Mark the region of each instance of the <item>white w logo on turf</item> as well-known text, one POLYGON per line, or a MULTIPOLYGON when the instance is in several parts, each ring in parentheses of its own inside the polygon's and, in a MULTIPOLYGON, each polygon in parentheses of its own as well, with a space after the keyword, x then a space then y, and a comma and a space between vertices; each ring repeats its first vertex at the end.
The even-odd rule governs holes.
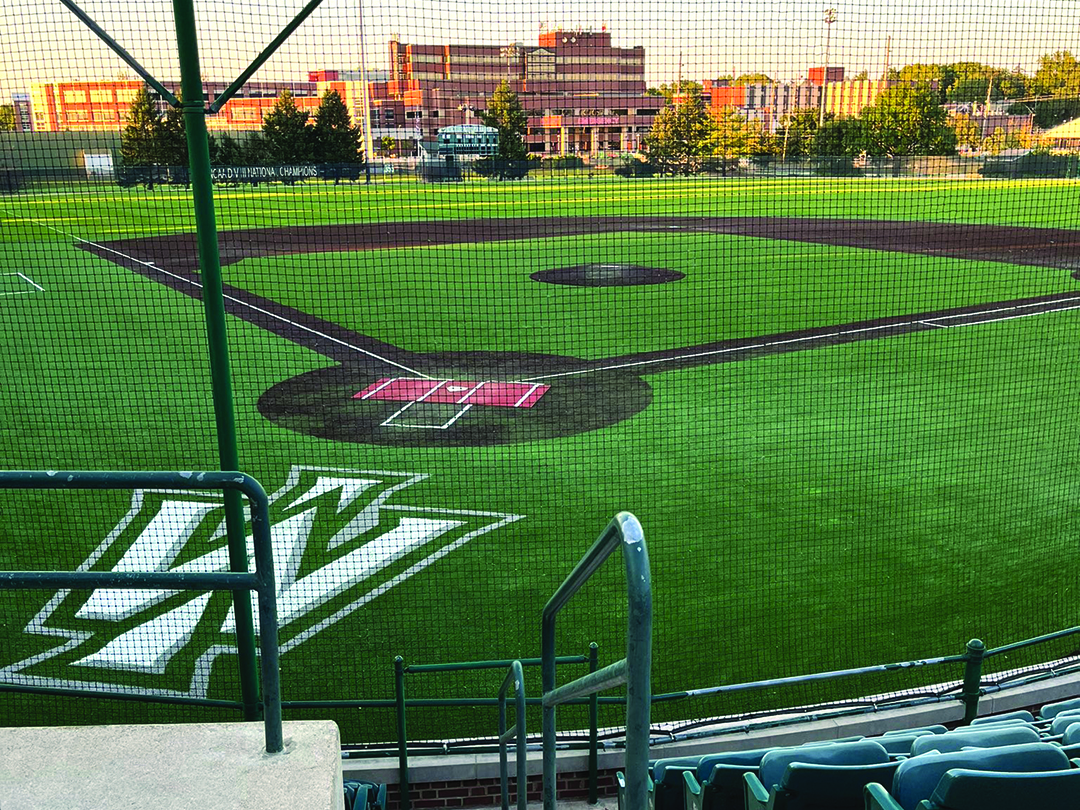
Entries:
MULTIPOLYGON (((272 536, 282 652, 288 652, 477 536, 521 518, 501 513, 391 505, 387 502, 397 492, 427 478, 423 475, 377 471, 333 470, 295 466, 284 486, 272 495, 272 536)), ((11 683, 109 689, 136 693, 205 695, 215 658, 235 652, 235 620, 228 594, 99 589, 84 599, 60 590, 26 627, 26 633, 66 639, 61 646, 0 670, 0 680, 11 683), (120 684, 100 681, 108 673, 124 673, 120 684)), ((79 570, 129 570, 219 571, 229 567, 222 498, 185 493, 140 491, 134 494, 130 510, 79 570)), ((248 538, 249 560, 254 555, 248 538)))

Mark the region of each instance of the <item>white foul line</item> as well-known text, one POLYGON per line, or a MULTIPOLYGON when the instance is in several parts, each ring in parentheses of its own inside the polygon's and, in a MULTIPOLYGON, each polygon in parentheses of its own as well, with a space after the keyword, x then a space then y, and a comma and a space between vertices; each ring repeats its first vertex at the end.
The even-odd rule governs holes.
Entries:
MULTIPOLYGON (((228 300, 337 344, 426 379, 436 379, 431 376, 404 365, 311 328, 295 322, 275 313, 266 310, 232 296, 226 294, 222 297, 228 300)), ((204 288, 201 283, 158 267, 152 262, 143 261, 119 251, 99 244, 30 218, 23 219, 83 243, 117 255, 171 277, 192 285, 200 289, 204 288)))
POLYGON ((539 376, 522 381, 529 382, 654 364, 675 362, 702 357, 757 349, 868 332, 885 330, 917 324, 941 328, 957 328, 998 322, 1076 309, 1080 309, 1080 305, 1068 307, 1057 307, 1036 312, 1015 314, 999 318, 980 320, 952 325, 935 323, 941 320, 976 317, 997 312, 1015 312, 1020 309, 1052 306, 1057 303, 1071 301, 1080 301, 1080 296, 1025 304, 995 309, 942 316, 928 320, 910 320, 856 329, 830 332, 783 340, 769 341, 669 357, 637 361, 539 376))
POLYGON ((20 272, 14 274, 17 275, 40 291, 44 292, 45 291, 43 287, 35 282, 27 276, 20 272))

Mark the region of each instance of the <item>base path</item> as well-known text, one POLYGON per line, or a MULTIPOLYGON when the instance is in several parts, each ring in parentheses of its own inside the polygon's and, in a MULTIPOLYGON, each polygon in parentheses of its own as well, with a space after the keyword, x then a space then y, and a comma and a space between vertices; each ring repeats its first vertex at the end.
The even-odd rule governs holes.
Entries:
MULTIPOLYGON (((231 285, 224 285, 226 312, 340 363, 279 382, 260 397, 259 408, 265 417, 297 432, 342 441, 397 445, 479 446, 566 436, 614 424, 643 410, 651 401, 651 389, 641 375, 911 333, 951 328, 1080 308, 1080 291, 862 321, 593 360, 502 351, 423 353, 409 351, 231 285), (483 400, 459 404, 408 398, 411 422, 402 422, 399 398, 357 396, 387 379, 416 380, 393 385, 431 389, 427 381, 470 381, 551 386, 528 408, 493 407, 483 400)), ((597 217, 589 218, 521 218, 310 226, 221 232, 218 239, 223 266, 251 258, 319 252, 345 252, 426 246, 629 232, 718 234, 830 245, 921 255, 1080 270, 1080 231, 924 222, 753 217, 597 217)), ((195 298, 202 297, 194 233, 79 244, 85 250, 195 298)))

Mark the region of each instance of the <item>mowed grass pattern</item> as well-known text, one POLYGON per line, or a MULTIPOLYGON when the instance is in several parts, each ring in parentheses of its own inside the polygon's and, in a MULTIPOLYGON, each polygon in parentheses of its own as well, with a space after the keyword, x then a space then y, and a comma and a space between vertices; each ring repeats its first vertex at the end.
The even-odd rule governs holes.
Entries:
MULTIPOLYGON (((332 361, 235 318, 229 324, 242 467, 273 489, 294 464, 427 473, 431 478, 394 496, 394 504, 523 514, 524 519, 474 540, 282 657, 284 688, 289 699, 391 697, 393 655, 424 662, 538 655, 541 606, 611 515, 621 508, 638 513, 650 544, 656 605, 654 687, 657 692, 956 652, 974 635, 996 644, 1072 625, 1080 445, 1072 412, 1077 398, 1078 312, 1064 312, 649 375, 654 400, 646 410, 610 428, 560 439, 488 448, 392 448, 320 440, 283 430, 259 415, 257 400, 272 385, 332 361)), ((1068 291, 1080 287, 1065 271, 724 236, 646 234, 544 239, 526 241, 247 260, 225 268, 227 282, 411 350, 533 350, 595 358, 874 317, 1068 291), (678 268, 688 278, 663 286, 598 290, 538 284, 529 272, 600 259, 678 268)), ((43 286, 41 294, 1 298, 5 418, 0 427, 7 468, 213 468, 217 455, 200 303, 73 246, 73 237, 106 240, 191 230, 190 199, 180 190, 53 189, 9 196, 0 202, 4 263, 43 286)), ((412 219, 611 214, 830 216, 1078 227, 1075 183, 948 181, 595 181, 432 187, 417 185, 221 189, 217 205, 222 228, 412 219)), ((85 560, 124 511, 126 497, 56 499, 1 493, 0 566, 74 568, 85 560)), ((596 639, 606 664, 622 655, 622 575, 614 565, 587 589, 561 626, 560 650, 577 652, 596 639)), ((923 671, 903 678, 658 706, 657 717, 675 719, 853 695, 957 677, 955 671, 923 671)), ((49 648, 53 642, 21 632, 51 593, 4 594, 3 666, 49 648)), ((410 735, 438 737, 492 732, 495 714, 486 710, 410 714, 410 735)), ((56 722, 176 717, 176 710, 104 705, 72 718, 68 704, 34 698, 36 710, 56 722)), ((393 738, 390 713, 329 711, 350 743, 393 738)), ((410 681, 412 695, 493 696, 497 678, 410 681)), ((212 696, 233 697, 235 685, 227 661, 212 679, 212 696)), ((3 722, 25 722, 25 702, 11 702, 3 722)))

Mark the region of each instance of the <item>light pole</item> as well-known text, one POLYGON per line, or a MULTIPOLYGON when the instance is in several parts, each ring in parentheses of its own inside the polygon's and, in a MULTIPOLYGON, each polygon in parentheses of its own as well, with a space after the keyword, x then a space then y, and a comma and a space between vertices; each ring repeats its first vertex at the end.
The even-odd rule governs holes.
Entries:
POLYGON ((511 73, 511 63, 521 55, 516 43, 513 43, 500 49, 500 56, 507 60, 507 84, 510 85, 511 73))
POLYGON ((826 95, 826 91, 828 80, 829 54, 831 35, 831 25, 837 20, 837 12, 836 8, 832 7, 826 10, 824 20, 826 24, 826 41, 819 112, 819 127, 823 126, 824 122, 826 95))

